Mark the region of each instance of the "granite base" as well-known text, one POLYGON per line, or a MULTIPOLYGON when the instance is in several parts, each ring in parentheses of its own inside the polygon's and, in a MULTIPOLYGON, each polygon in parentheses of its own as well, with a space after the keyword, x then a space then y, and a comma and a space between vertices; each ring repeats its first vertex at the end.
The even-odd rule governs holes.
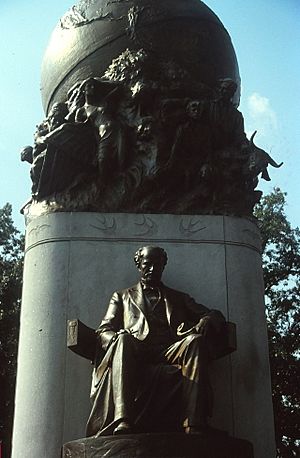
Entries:
POLYGON ((205 437, 198 434, 191 434, 189 435, 180 433, 162 434, 142 434, 111 436, 105 436, 97 438, 87 438, 74 441, 64 444, 62 452, 62 458, 134 458, 138 457, 143 458, 253 458, 253 449, 251 443, 245 440, 235 438, 231 437, 226 434, 220 434, 215 436, 205 437))

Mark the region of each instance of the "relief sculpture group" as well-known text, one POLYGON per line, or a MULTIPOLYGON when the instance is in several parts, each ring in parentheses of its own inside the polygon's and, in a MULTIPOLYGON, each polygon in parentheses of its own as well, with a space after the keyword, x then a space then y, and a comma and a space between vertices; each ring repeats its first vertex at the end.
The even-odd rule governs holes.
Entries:
POLYGON ((245 135, 243 117, 232 101, 238 85, 231 79, 226 77, 217 79, 213 88, 194 80, 174 62, 153 62, 150 54, 141 49, 137 51, 126 50, 113 60, 103 76, 90 77, 75 84, 69 91, 67 101, 53 104, 47 117, 37 128, 34 138, 34 147, 24 147, 20 158, 31 163, 32 202, 49 202, 56 211, 96 211, 115 212, 119 211, 153 213, 220 214, 247 216, 252 214, 253 206, 260 200, 261 192, 256 189, 259 177, 269 181, 268 166, 281 167, 267 153, 254 144, 254 133, 249 141, 245 135))

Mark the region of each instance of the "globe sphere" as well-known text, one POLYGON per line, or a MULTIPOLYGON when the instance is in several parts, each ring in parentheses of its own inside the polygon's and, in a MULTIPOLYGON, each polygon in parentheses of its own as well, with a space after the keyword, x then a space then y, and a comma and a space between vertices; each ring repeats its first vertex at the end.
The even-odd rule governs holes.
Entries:
POLYGON ((83 0, 71 8, 61 19, 53 32, 42 63, 41 86, 42 101, 45 112, 48 113, 53 103, 65 101, 69 90, 74 84, 91 76, 101 77, 112 61, 127 49, 134 50, 143 49, 159 60, 172 60, 196 80, 213 87, 218 79, 226 77, 235 81, 238 87, 233 102, 238 106, 240 94, 240 76, 235 52, 229 35, 220 20, 202 1, 194 0, 83 0))

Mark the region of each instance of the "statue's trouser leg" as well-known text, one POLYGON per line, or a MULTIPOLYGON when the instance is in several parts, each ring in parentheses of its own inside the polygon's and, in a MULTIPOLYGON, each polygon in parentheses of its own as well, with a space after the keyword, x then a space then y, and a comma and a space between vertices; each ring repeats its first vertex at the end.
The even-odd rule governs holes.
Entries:
POLYGON ((210 392, 209 387, 208 369, 209 357, 208 347, 206 338, 197 334, 193 334, 170 346, 166 351, 165 356, 170 364, 177 364, 181 366, 183 381, 182 405, 183 421, 183 427, 187 427, 191 426, 198 427, 206 423, 207 413, 207 404, 211 403, 207 398, 210 392))
POLYGON ((118 336, 118 338, 115 344, 116 346, 111 370, 112 372, 112 382, 114 406, 115 406, 114 421, 125 419, 130 422, 133 422, 134 416, 133 408, 138 378, 138 373, 137 369, 138 361, 138 346, 139 342, 131 334, 126 333, 118 336))

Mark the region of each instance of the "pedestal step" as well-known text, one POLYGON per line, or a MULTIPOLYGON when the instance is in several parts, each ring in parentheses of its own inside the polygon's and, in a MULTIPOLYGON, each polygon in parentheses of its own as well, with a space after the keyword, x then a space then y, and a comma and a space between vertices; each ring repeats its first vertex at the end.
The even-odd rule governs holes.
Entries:
POLYGON ((207 437, 203 437, 197 434, 185 434, 175 433, 173 434, 140 434, 117 436, 108 436, 97 438, 87 438, 74 441, 68 443, 63 446, 62 458, 134 458, 138 457, 143 458, 253 458, 253 451, 251 443, 247 441, 230 437, 225 434, 207 437))

